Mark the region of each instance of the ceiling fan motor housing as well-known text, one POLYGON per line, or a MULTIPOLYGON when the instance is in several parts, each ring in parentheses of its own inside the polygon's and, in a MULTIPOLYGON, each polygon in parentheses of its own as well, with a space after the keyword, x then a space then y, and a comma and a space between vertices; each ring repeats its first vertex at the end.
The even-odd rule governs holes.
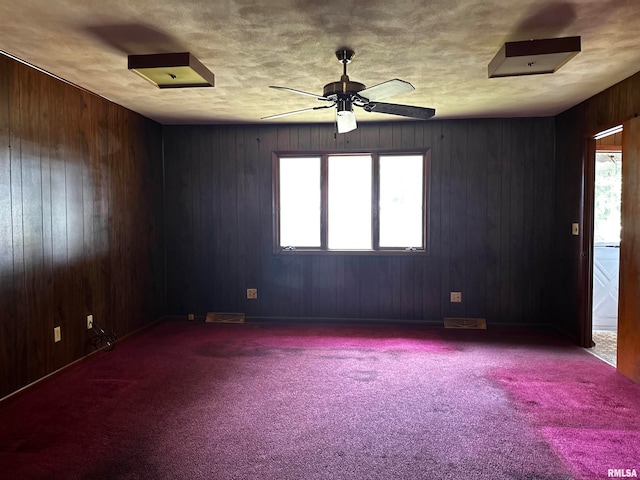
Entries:
POLYGON ((324 97, 328 97, 332 95, 338 94, 338 95, 342 94, 351 95, 355 94, 360 91, 365 89, 365 85, 361 83, 349 81, 348 76, 345 80, 344 76, 341 81, 335 82, 330 83, 324 86, 323 95, 324 97))

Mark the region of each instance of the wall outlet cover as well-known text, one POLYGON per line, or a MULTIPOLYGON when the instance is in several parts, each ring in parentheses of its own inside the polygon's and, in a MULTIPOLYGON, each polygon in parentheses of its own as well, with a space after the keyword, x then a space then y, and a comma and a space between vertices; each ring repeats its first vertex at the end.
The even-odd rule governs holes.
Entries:
POLYGON ((577 236, 578 236, 580 232, 579 223, 572 223, 572 235, 577 236))

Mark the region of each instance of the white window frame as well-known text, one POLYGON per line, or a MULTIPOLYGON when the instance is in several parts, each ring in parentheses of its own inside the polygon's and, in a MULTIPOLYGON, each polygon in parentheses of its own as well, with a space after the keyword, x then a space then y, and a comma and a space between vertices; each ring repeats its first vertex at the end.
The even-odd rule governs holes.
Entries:
POLYGON ((273 253, 286 255, 305 254, 372 255, 423 255, 428 253, 430 165, 431 149, 422 150, 376 150, 354 151, 274 151, 272 156, 273 162, 273 191, 272 195, 273 215, 273 253), (342 155, 348 156, 361 155, 371 155, 373 164, 371 212, 372 218, 372 249, 346 250, 329 249, 327 245, 327 221, 328 189, 327 185, 328 173, 328 158, 342 155), (422 218, 422 246, 393 247, 379 247, 379 206, 378 202, 379 190, 379 157, 386 155, 398 156, 407 155, 423 155, 422 203, 423 201, 422 218), (320 189, 321 199, 321 245, 317 247, 280 246, 279 158, 321 157, 321 185, 320 189))

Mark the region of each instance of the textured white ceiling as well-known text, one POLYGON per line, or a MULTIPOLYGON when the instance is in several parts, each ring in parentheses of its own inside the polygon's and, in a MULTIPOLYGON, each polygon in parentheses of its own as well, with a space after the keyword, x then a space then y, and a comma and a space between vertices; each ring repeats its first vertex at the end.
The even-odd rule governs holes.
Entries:
MULTIPOLYGON (((281 85, 321 95, 324 84, 339 80, 341 68, 333 52, 343 46, 356 50, 356 57, 349 67, 350 79, 371 86, 395 77, 410 81, 417 90, 385 101, 436 108, 436 118, 539 116, 555 115, 640 70, 640 0, 585 0, 540 2, 536 0, 287 0, 55 0, 0 0, 0 49, 8 53, 163 124, 224 123, 258 123, 260 117, 321 104, 312 98, 269 89, 269 85, 281 85), (553 75, 487 79, 487 65, 505 41, 581 35, 583 51, 553 75), (127 54, 190 51, 215 74, 215 88, 159 90, 127 69, 127 54)), ((278 119, 282 122, 331 122, 334 118, 332 108, 278 119)), ((357 111, 358 121, 399 119, 384 115, 357 111)))

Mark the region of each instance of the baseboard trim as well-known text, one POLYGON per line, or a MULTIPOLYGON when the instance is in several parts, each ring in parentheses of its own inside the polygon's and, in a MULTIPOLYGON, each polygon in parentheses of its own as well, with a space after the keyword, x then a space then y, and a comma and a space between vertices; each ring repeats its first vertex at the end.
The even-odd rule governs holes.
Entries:
MULTIPOLYGON (((430 327, 435 327, 444 328, 444 323, 443 319, 417 319, 374 318, 334 317, 315 317, 297 316, 293 317, 285 316, 268 316, 246 315, 244 323, 277 323, 288 324, 295 323, 302 324, 306 323, 347 324, 393 324, 422 325, 430 327)), ((557 330, 553 325, 541 323, 525 323, 519 322, 515 323, 493 322, 487 321, 487 329, 496 329, 496 330, 508 328, 523 329, 528 329, 557 330)), ((205 315, 195 315, 193 320, 188 320, 186 314, 174 314, 163 316, 163 320, 190 322, 205 322, 205 315)))
POLYGON ((548 327, 560 335, 573 342, 577 345, 580 346, 579 344, 578 337, 574 334, 564 329, 557 326, 558 325, 549 324, 548 327))
MULTIPOLYGON (((87 360, 105 349, 101 349, 93 351, 42 377, 1 398, 0 399, 0 407, 5 402, 14 399, 27 392, 33 388, 43 383, 52 379, 61 373, 87 360)), ((117 339, 116 345, 121 342, 134 336, 157 324, 161 323, 166 320, 166 317, 159 317, 159 318, 122 337, 117 339)))
POLYGON ((246 316, 245 323, 282 323, 287 324, 296 323, 305 324, 303 323, 352 324, 403 324, 433 326, 442 326, 442 320, 413 320, 409 319, 369 318, 333 317, 296 317, 274 316, 246 316))

